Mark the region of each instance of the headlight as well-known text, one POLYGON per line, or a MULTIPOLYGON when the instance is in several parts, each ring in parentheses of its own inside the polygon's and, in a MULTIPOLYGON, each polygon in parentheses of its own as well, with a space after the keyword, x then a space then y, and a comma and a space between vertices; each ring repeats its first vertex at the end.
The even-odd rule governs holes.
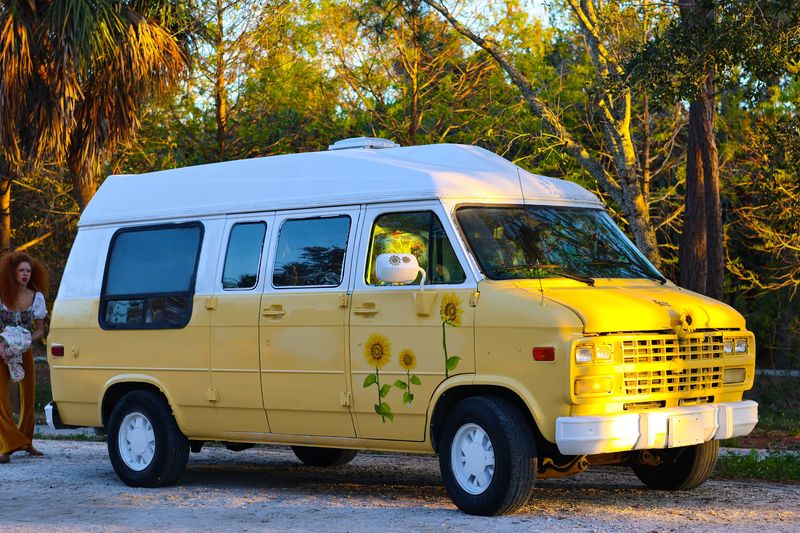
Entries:
POLYGON ((735 339, 734 348, 734 353, 739 354, 743 354, 747 353, 748 343, 747 339, 735 339))
POLYGON ((725 339, 723 342, 723 350, 725 354, 729 354, 733 353, 733 344, 734 344, 732 339, 725 339))
POLYGON ((607 362, 613 360, 613 345, 609 344, 601 344, 596 346, 595 357, 596 361, 601 362, 607 362))
POLYGON ((581 364, 591 363, 593 358, 593 351, 592 346, 583 345, 577 347, 575 353, 575 359, 576 363, 581 364))

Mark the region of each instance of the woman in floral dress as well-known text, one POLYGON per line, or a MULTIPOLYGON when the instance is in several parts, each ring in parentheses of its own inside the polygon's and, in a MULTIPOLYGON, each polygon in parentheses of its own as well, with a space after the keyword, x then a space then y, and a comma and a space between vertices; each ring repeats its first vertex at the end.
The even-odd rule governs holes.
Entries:
MULTIPOLYGON (((49 281, 47 270, 41 262, 22 252, 8 252, 0 260, 0 330, 13 324, 27 328, 31 333, 31 339, 33 343, 41 339, 44 333, 44 320, 46 316, 45 297, 49 281)), ((32 348, 23 355, 24 378, 19 382, 20 390, 20 411, 19 424, 15 423, 10 404, 9 390, 10 374, 7 366, 0 363, 0 464, 8 463, 13 452, 22 451, 34 456, 44 455, 33 444, 36 376, 32 348)))

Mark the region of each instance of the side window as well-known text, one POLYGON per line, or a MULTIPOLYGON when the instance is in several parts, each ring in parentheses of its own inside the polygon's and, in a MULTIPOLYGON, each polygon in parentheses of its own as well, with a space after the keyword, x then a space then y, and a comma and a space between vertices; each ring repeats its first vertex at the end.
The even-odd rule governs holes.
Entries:
POLYGON ((232 228, 229 237, 222 277, 222 288, 228 290, 237 289, 252 289, 257 285, 260 261, 267 225, 263 222, 236 223, 232 228))
POLYGON ((203 232, 202 224, 193 223, 121 229, 112 237, 101 296, 99 319, 101 327, 109 329, 177 328, 186 326, 191 316, 195 279, 203 232))
POLYGON ((350 216, 336 216, 332 217, 286 220, 281 226, 279 234, 273 276, 273 286, 278 287, 333 287, 341 284, 343 276, 343 268, 351 221, 350 216))
POLYGON ((431 211, 419 211, 417 212, 391 213, 383 214, 376 219, 372 231, 367 276, 367 284, 372 285, 384 285, 376 276, 375 266, 378 255, 385 253, 409 253, 416 256, 421 268, 427 273, 426 284, 459 284, 464 282, 466 277, 450 242, 438 217, 431 211))

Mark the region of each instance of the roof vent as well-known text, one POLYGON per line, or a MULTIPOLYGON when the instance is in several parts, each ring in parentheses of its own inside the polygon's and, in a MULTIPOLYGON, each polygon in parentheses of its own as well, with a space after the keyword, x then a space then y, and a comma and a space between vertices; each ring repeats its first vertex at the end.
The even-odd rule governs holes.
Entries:
POLYGON ((361 148, 364 149, 372 149, 395 148, 400 147, 400 145, 388 139, 369 137, 357 137, 340 140, 329 146, 327 150, 337 150, 361 148))

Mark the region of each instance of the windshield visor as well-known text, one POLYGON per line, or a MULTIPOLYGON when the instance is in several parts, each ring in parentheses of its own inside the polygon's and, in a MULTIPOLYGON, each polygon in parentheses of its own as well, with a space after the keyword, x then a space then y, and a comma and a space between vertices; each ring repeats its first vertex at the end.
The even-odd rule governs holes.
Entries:
POLYGON ((664 282, 663 276, 638 252, 603 209, 571 208, 547 206, 471 206, 459 208, 456 213, 457 220, 474 256, 485 275, 492 279, 530 279, 556 277, 566 277, 583 281, 595 278, 648 278, 664 282))

